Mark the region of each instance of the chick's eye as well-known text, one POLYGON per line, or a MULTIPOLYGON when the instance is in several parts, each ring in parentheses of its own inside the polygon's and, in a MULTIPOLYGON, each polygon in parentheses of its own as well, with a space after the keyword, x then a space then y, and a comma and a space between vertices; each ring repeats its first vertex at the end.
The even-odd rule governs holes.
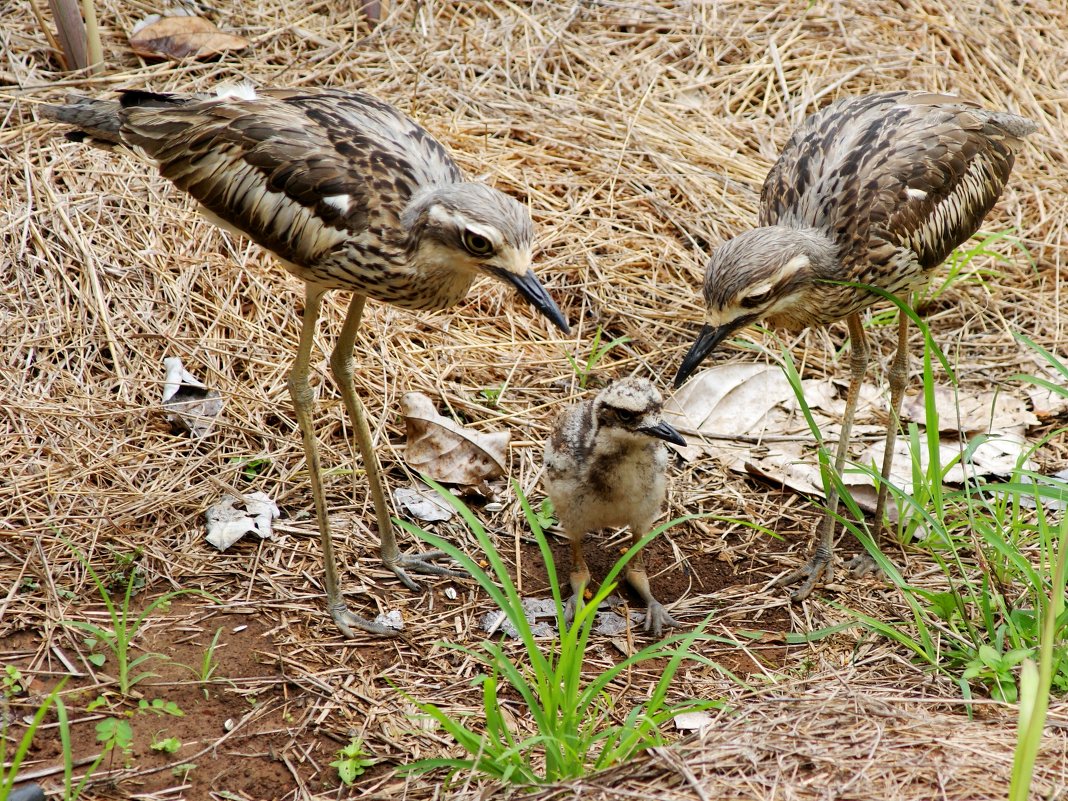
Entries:
POLYGON ((475 256, 486 256, 493 252, 493 246, 491 242, 487 237, 469 230, 465 230, 462 234, 461 241, 464 248, 470 253, 475 256))
POLYGON ((617 410, 616 414, 619 420, 624 423, 628 423, 633 422, 636 416, 633 412, 622 410, 617 410))

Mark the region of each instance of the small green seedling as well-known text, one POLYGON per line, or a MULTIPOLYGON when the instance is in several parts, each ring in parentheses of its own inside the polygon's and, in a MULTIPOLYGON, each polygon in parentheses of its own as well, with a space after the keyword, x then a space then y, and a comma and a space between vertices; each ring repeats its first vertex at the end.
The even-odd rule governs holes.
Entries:
POLYGON ((342 748, 337 753, 339 758, 329 765, 337 769, 339 777, 346 786, 351 786, 359 776, 365 772, 366 768, 374 764, 375 760, 367 758, 368 754, 364 750, 362 741, 354 735, 349 744, 342 748))
POLYGON ((590 353, 586 360, 585 365, 580 365, 572 355, 566 354, 574 372, 578 378, 580 387, 585 389, 595 367, 611 349, 618 346, 631 341, 631 337, 621 336, 601 345, 602 329, 598 327, 593 339, 590 353))
POLYGON ((542 500, 538 509, 535 513, 536 520, 538 525, 543 531, 556 524, 555 509, 552 501, 549 497, 542 500))
POLYGON ((484 388, 479 391, 479 395, 491 406, 496 407, 499 402, 500 396, 503 390, 503 386, 498 388, 484 388))
POLYGON ((168 754, 175 754, 181 747, 181 741, 174 736, 161 739, 157 736, 153 741, 150 747, 156 751, 164 752, 168 754))
POLYGON ((247 459, 239 457, 234 457, 229 461, 233 464, 237 464, 242 465, 242 474, 245 479, 250 481, 265 472, 272 462, 268 459, 264 458, 255 458, 247 459))
POLYGON ((97 740, 102 743, 106 752, 117 748, 125 755, 129 755, 132 749, 133 737, 132 729, 128 721, 109 717, 96 724, 97 740))
POLYGON ((27 685, 21 671, 13 665, 5 665, 3 675, 0 680, 4 697, 9 698, 22 694, 27 690, 27 685))
POLYGON ((166 701, 160 698, 155 698, 150 702, 142 698, 138 703, 138 712, 152 712, 161 715, 167 714, 177 717, 181 717, 185 714, 174 701, 166 701))
MULTIPOLYGON (((132 687, 140 681, 156 674, 145 672, 139 673, 133 672, 148 660, 167 658, 159 653, 145 653, 131 659, 132 642, 150 614, 164 608, 177 596, 195 594, 217 601, 211 594, 198 589, 186 589, 169 592, 152 602, 138 615, 132 608, 131 599, 135 592, 136 577, 141 571, 129 569, 122 601, 118 603, 114 600, 105 583, 89 561, 77 548, 68 543, 92 580, 108 612, 110 627, 84 621, 61 621, 63 625, 89 635, 92 649, 100 645, 114 657, 120 693, 125 697, 129 695, 132 687)), ((88 660, 98 667, 103 664, 104 654, 90 654, 88 660)))
MULTIPOLYGON (((179 665, 191 672, 201 684, 206 684, 213 680, 215 674, 219 667, 219 663, 214 656, 224 627, 219 627, 216 631, 211 642, 204 653, 199 666, 195 667, 188 665, 179 665)), ((203 690, 204 697, 208 699, 208 690, 205 686, 203 690)))
POLYGON ((172 774, 181 782, 186 782, 190 773, 196 768, 195 763, 186 763, 172 767, 172 774))

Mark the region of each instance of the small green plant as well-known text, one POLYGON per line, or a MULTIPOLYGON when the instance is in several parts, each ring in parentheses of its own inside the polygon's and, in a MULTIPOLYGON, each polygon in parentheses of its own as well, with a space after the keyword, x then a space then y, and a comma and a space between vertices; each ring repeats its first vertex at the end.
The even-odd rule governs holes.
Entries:
POLYGON ((692 631, 671 636, 644 649, 591 679, 583 674, 584 659, 597 608, 614 587, 616 578, 637 551, 679 519, 659 527, 631 548, 611 570, 591 603, 580 607, 570 627, 563 620, 564 606, 551 552, 536 516, 516 484, 515 488, 546 565, 558 613, 559 639, 543 649, 537 642, 524 615, 521 598, 498 551, 473 513, 459 500, 429 479, 471 527, 495 574, 492 579, 476 562, 449 542, 404 521, 397 522, 411 534, 444 551, 466 569, 506 615, 523 642, 523 659, 516 661, 496 642, 486 641, 479 649, 445 643, 480 662, 486 671, 475 680, 483 694, 482 721, 465 713, 455 717, 434 704, 414 701, 417 707, 440 725, 469 755, 463 758, 422 760, 405 767, 404 772, 421 773, 440 768, 448 768, 450 781, 461 772, 474 771, 514 784, 543 784, 577 776, 623 762, 642 750, 662 744, 661 726, 679 712, 704 710, 718 705, 714 702, 696 699, 670 705, 665 699, 672 679, 684 659, 719 667, 690 649, 698 640, 721 640, 703 632, 704 623, 692 631), (657 659, 659 678, 648 697, 625 712, 616 708, 609 692, 610 684, 640 663, 657 659), (522 698, 523 716, 533 730, 520 732, 517 720, 502 713, 501 688, 505 683, 522 698))
POLYGON ((128 586, 132 586, 132 593, 136 594, 146 586, 147 579, 144 573, 138 566, 138 562, 142 554, 140 549, 128 552, 112 550, 111 554, 115 564, 105 575, 104 582, 109 592, 113 593, 124 590, 128 586))
MULTIPOLYGON (((61 698, 57 698, 56 709, 62 750, 64 773, 64 801, 77 801, 83 790, 114 745, 106 746, 88 767, 80 782, 76 786, 73 781, 74 758, 70 734, 70 722, 65 704, 61 698)), ((86 707, 88 712, 107 703, 105 696, 99 696, 86 707)))
POLYGON ((185 714, 180 708, 176 702, 159 698, 155 698, 150 702, 145 699, 138 700, 138 712, 151 712, 160 715, 169 715, 177 717, 181 717, 185 714))
POLYGON ((188 781, 188 776, 196 767, 196 763, 186 763, 172 767, 172 773, 180 782, 184 783, 188 781))
POLYGON ((356 779, 364 773, 366 769, 375 763, 375 759, 367 759, 368 755, 360 738, 353 736, 349 744, 337 751, 338 759, 329 765, 337 769, 340 780, 347 786, 353 785, 356 779))
POLYGON ((86 705, 86 712, 91 712, 97 709, 108 705, 108 700, 105 695, 100 695, 86 705))
MULTIPOLYGON (((7 799, 16 781, 19 769, 31 746, 35 735, 45 716, 54 703, 61 703, 60 693, 68 678, 64 676, 36 711, 21 739, 9 764, 7 764, 7 749, 8 739, 6 735, 7 708, 0 709, 0 725, 5 731, 0 732, 0 799, 7 799)), ((21 673, 18 679, 21 683, 21 673)))
POLYGON ((541 503, 538 509, 535 513, 535 518, 537 525, 542 531, 556 524, 555 510, 554 505, 551 499, 546 497, 541 503))
POLYGON ((158 733, 150 745, 151 749, 169 754, 175 754, 181 747, 182 743, 178 738, 174 737, 160 738, 158 733))
MULTIPOLYGON (((216 631, 210 643, 202 656, 199 666, 179 665, 192 672, 198 681, 202 684, 206 684, 212 681, 220 665, 216 658, 216 651, 223 628, 219 627, 216 631)), ((203 691, 204 697, 208 699, 208 689, 204 686, 203 691)))
POLYGON ((4 668, 3 676, 0 679, 0 685, 2 685, 2 693, 4 697, 9 699, 15 696, 20 695, 26 691, 26 683, 23 675, 19 669, 13 665, 8 664, 4 668))
POLYGON ((118 748, 126 757, 131 753, 133 741, 133 733, 129 722, 119 718, 109 717, 97 723, 95 728, 97 733, 97 740, 102 743, 106 752, 118 748))
POLYGON ((490 406, 495 407, 498 405, 501 393, 503 392, 503 387, 496 388, 484 388, 479 391, 479 394, 490 406))
POLYGON ((237 464, 242 466, 242 475, 245 480, 250 481, 263 473, 270 467, 271 463, 270 459, 264 458, 251 458, 233 457, 229 460, 231 464, 237 464))
POLYGON ((590 353, 584 365, 580 365, 578 361, 570 354, 566 354, 568 360, 579 381, 579 386, 585 389, 595 367, 606 355, 611 349, 631 341, 631 337, 621 336, 602 344, 602 330, 599 325, 593 338, 590 353))
MULTIPOLYGON (((110 620, 110 627, 82 621, 60 621, 67 627, 87 633, 93 643, 92 647, 101 646, 115 658, 120 693, 125 697, 129 695, 130 689, 140 681, 153 675, 147 672, 134 673, 140 666, 152 659, 165 659, 164 654, 146 653, 131 659, 132 642, 144 622, 151 613, 167 604, 180 595, 195 594, 216 600, 211 594, 198 589, 186 589, 169 592, 152 602, 137 616, 131 608, 131 601, 135 587, 135 577, 140 571, 129 570, 121 604, 116 604, 103 581, 82 553, 75 546, 70 545, 93 581, 106 607, 110 620)), ((104 662, 104 654, 96 654, 100 659, 89 658, 91 662, 99 667, 104 662)))
POLYGON ((1063 639, 1057 640, 1062 631, 1065 606, 1065 588, 1068 581, 1068 537, 1063 526, 1056 548, 1054 573, 1049 595, 1041 619, 1041 629, 1037 667, 1031 659, 1023 661, 1020 679, 1020 704, 1018 716, 1018 737, 1010 783, 1009 801, 1025 801, 1029 798, 1034 766, 1041 743, 1049 702, 1050 689, 1053 682, 1053 665, 1057 645, 1063 646, 1063 639))

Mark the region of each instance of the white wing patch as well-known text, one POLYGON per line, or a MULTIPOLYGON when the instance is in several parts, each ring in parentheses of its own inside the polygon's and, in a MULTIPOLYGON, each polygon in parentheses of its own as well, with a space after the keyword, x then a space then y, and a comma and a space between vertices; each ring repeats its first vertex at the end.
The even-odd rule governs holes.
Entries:
POLYGON ((348 214, 351 204, 351 197, 347 194, 334 195, 323 196, 322 201, 343 214, 348 214))
POLYGON ((922 190, 908 187, 906 189, 906 196, 911 199, 916 200, 925 200, 928 193, 922 190))
POLYGON ((257 100, 257 95, 256 90, 251 82, 246 81, 238 83, 225 83, 218 86, 216 90, 217 97, 222 100, 257 100))

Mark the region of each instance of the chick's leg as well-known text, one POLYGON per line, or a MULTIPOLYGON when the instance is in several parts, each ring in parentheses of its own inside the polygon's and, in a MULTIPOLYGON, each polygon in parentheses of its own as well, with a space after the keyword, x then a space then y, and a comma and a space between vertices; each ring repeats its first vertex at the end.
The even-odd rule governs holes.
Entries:
MULTIPOLYGON (((626 576, 628 581, 634 590, 641 596, 647 607, 647 611, 644 629, 653 633, 654 637, 660 638, 664 627, 678 627, 682 625, 669 614, 665 608, 652 594, 644 562, 643 554, 640 550, 628 564, 626 576)), ((632 534, 632 545, 638 542, 645 536, 636 530, 632 534)))
POLYGON ((570 625, 577 611, 581 606, 584 600, 584 594, 590 579, 590 573, 584 557, 581 533, 577 534, 568 532, 571 546, 571 560, 570 585, 573 593, 566 603, 564 614, 565 622, 570 625))

